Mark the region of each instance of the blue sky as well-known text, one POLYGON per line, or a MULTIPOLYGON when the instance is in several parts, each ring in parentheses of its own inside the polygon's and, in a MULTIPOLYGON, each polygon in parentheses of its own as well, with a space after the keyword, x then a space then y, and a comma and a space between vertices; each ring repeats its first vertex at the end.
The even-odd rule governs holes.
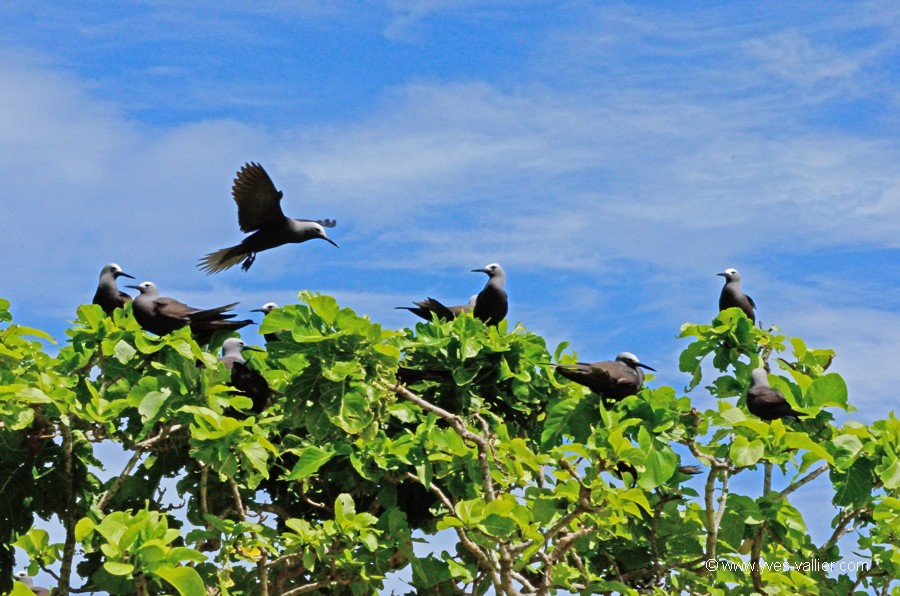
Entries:
POLYGON ((678 329, 685 321, 708 322, 715 313, 724 268, 738 268, 763 322, 839 353, 833 368, 847 379, 858 420, 883 418, 896 402, 900 351, 900 167, 900 10, 894 2, 627 3, 445 0, 227 2, 41 3, 0 1, 0 255, 0 295, 11 300, 16 322, 46 329, 60 339, 78 304, 91 300, 101 266, 110 261, 191 305, 209 307, 240 300, 240 315, 271 300, 288 304, 300 289, 320 291, 390 327, 412 325, 416 318, 394 307, 428 296, 460 304, 482 287, 485 277, 468 271, 496 260, 507 269, 511 319, 546 337, 551 348, 566 339, 584 360, 604 360, 626 349, 660 371, 655 382, 684 387, 688 378, 677 371, 678 329), (209 278, 194 268, 199 256, 242 239, 229 189, 236 170, 250 160, 262 162, 284 195, 287 215, 339 220, 331 235, 342 248, 315 241, 262 253, 249 273, 233 270, 209 278))

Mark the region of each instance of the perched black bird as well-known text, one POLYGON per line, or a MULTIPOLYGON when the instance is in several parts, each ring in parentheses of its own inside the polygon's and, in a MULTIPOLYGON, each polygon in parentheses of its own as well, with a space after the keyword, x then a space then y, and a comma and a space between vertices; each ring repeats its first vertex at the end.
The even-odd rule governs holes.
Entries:
POLYGON ((119 277, 126 277, 134 280, 134 277, 124 272, 119 265, 113 263, 109 263, 102 268, 97 289, 93 298, 93 304, 100 305, 107 315, 111 315, 116 308, 121 308, 128 302, 132 301, 132 297, 118 289, 116 281, 119 277))
POLYGON ((432 321, 432 313, 436 314, 439 319, 445 321, 454 319, 462 313, 471 311, 475 304, 477 296, 473 295, 470 299, 468 305, 462 305, 446 306, 437 300, 429 297, 421 301, 414 301, 415 307, 394 307, 397 309, 405 309, 428 321, 432 321))
POLYGON ((761 367, 751 371, 751 385, 747 395, 747 405, 750 412, 760 418, 769 421, 784 418, 797 418, 804 414, 793 409, 781 393, 777 390, 769 386, 767 371, 761 367))
POLYGON ((251 411, 256 414, 260 414, 268 404, 272 392, 267 382, 260 372, 248 367, 242 353, 245 350, 263 351, 258 348, 249 346, 239 338, 229 338, 224 341, 220 360, 231 373, 231 385, 242 394, 252 399, 251 411))
POLYGON ((281 207, 282 191, 277 190, 266 171, 257 163, 251 162, 244 165, 235 178, 232 190, 233 197, 238 207, 238 218, 240 229, 246 233, 254 232, 237 245, 210 253, 201 259, 198 267, 210 274, 228 269, 243 261, 241 267, 245 272, 252 266, 257 253, 289 243, 301 243, 318 237, 337 247, 338 245, 326 235, 324 227, 333 227, 337 224, 333 219, 313 220, 286 218, 281 207))
POLYGON ((617 355, 615 361, 603 361, 591 363, 579 363, 572 365, 555 365, 557 372, 566 378, 586 387, 610 401, 619 401, 630 395, 635 395, 641 389, 644 379, 644 374, 641 368, 656 371, 651 367, 641 363, 635 355, 628 352, 622 352, 617 355))
POLYGON ((125 286, 136 289, 141 293, 133 300, 133 310, 135 318, 142 328, 158 335, 164 335, 188 325, 199 343, 208 343, 213 333, 219 330, 236 330, 254 322, 252 320, 230 321, 237 315, 224 313, 238 304, 234 303, 211 309, 200 309, 188 306, 173 298, 161 297, 157 287, 154 283, 147 281, 137 285, 125 286))
MULTIPOLYGON (((252 309, 251 312, 260 312, 266 315, 276 308, 278 308, 278 304, 272 302, 268 302, 258 309, 252 309)), ((268 333, 263 335, 266 342, 271 342, 277 340, 277 333, 268 333)))
POLYGON ((416 369, 400 366, 397 371, 396 378, 398 383, 406 385, 421 381, 431 381, 438 382, 449 381, 453 379, 453 375, 449 370, 431 369, 416 369))
POLYGON ((499 264, 493 263, 481 269, 473 269, 472 272, 482 272, 488 275, 489 279, 482 291, 477 295, 472 314, 487 325, 497 325, 506 317, 508 310, 508 298, 505 288, 505 272, 499 264))
POLYGON ((719 300, 719 311, 738 306, 755 325, 755 310, 756 306, 752 298, 743 292, 741 288, 741 278, 739 272, 732 267, 717 275, 725 277, 726 282, 721 292, 719 300))

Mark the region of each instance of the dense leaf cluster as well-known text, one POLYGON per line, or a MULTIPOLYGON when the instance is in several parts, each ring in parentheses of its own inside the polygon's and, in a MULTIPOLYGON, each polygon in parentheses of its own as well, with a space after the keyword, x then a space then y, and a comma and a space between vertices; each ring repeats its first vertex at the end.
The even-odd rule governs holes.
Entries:
POLYGON ((900 423, 893 415, 869 426, 850 421, 836 427, 832 411, 850 409, 844 380, 828 370, 833 352, 808 349, 801 340, 754 327, 738 309, 725 310, 709 325, 685 325, 681 336, 693 339, 679 359, 695 390, 711 365, 718 373, 706 389, 718 400, 716 409, 699 412, 690 398, 669 387, 652 387, 615 404, 555 376, 550 361, 573 362, 562 344, 551 357, 542 339, 520 325, 488 327, 470 316, 390 331, 323 296, 302 292, 299 303, 271 311, 259 331, 277 336, 249 364, 263 374, 277 397, 264 413, 252 415, 251 400, 235 391, 215 354, 224 338, 200 347, 186 328, 159 338, 141 331, 127 307, 106 318, 98 306, 82 306, 57 356, 48 355, 43 332, 12 324, 8 302, 0 301, 0 589, 11 590, 14 546, 28 553, 31 573, 43 569, 58 579, 58 594, 77 588, 116 594, 226 594, 377 593, 390 572, 411 567, 413 588, 420 593, 693 592, 842 593, 897 588, 900 515, 900 423), (771 366, 770 382, 808 417, 798 421, 762 421, 748 414, 743 404, 752 368, 771 366), (790 496, 811 481, 830 491, 837 512, 828 541, 816 545, 790 496), (764 568, 763 562, 848 561, 839 539, 856 531, 853 559, 866 564, 846 570, 764 568), (454 550, 418 556, 414 544, 442 530, 456 537, 454 550), (51 544, 46 526, 54 518, 65 528, 65 542, 51 544), (687 484, 684 463, 699 463, 706 481, 687 484), (120 470, 100 461, 100 450, 121 450, 120 470), (755 490, 742 495, 731 480, 752 474, 755 490))

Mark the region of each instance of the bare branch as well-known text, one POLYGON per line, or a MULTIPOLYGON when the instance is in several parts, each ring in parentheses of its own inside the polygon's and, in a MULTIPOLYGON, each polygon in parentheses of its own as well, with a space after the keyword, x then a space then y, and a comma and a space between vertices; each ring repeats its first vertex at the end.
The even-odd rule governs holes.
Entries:
MULTIPOLYGON (((758 592, 763 594, 763 586, 759 561, 760 561, 763 540, 768 523, 764 520, 758 527, 751 548, 750 565, 751 563, 751 576, 754 589, 758 592)), ((773 465, 770 461, 766 461, 764 467, 763 497, 768 495, 771 490, 772 474, 773 465)))
POLYGON ((78 486, 75 471, 74 439, 71 429, 64 419, 60 421, 59 428, 62 438, 64 489, 66 493, 66 510, 63 516, 63 523, 66 533, 58 586, 54 592, 60 596, 68 596, 71 586, 71 576, 76 545, 75 534, 77 511, 77 490, 78 486))
POLYGON ((829 465, 826 463, 797 481, 791 484, 780 492, 776 500, 780 500, 807 484, 822 474, 829 470, 829 465))
POLYGON ((110 487, 97 504, 97 508, 102 511, 110 502, 120 489, 122 485, 127 479, 145 451, 149 449, 158 442, 167 438, 174 432, 184 427, 177 423, 163 428, 160 433, 137 444, 135 452, 127 463, 125 467, 111 487, 110 487))

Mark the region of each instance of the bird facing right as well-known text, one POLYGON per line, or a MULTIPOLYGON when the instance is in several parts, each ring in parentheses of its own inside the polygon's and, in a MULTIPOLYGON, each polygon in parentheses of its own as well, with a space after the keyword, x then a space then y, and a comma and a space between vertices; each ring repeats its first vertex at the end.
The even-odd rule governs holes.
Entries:
POLYGON ((141 293, 133 300, 133 311, 135 318, 142 328, 157 335, 166 335, 189 324, 199 343, 207 343, 216 330, 236 330, 254 322, 251 320, 231 321, 235 314, 224 314, 238 303, 234 303, 210 309, 200 309, 189 306, 173 298, 160 296, 159 290, 153 282, 145 281, 138 285, 130 285, 126 287, 136 289, 141 293))
POLYGON ((577 363, 573 365, 554 365, 558 373, 569 380, 589 388, 593 392, 601 396, 608 401, 617 402, 631 395, 636 395, 643 385, 644 375, 642 368, 656 372, 653 368, 640 362, 634 354, 627 352, 621 352, 616 357, 615 361, 603 361, 591 363, 577 363))
POLYGON ((741 288, 741 277, 739 273, 736 269, 730 268, 716 275, 724 277, 726 281, 720 294, 719 303, 719 308, 720 312, 729 308, 736 307, 740 308, 755 325, 755 310, 756 306, 752 298, 743 292, 741 288))
POLYGON ((239 228, 246 233, 254 232, 237 245, 212 252, 201 258, 198 267, 210 275, 230 268, 240 263, 243 270, 247 272, 256 259, 256 253, 290 243, 301 243, 318 237, 337 247, 339 246, 325 234, 324 227, 335 227, 336 223, 333 219, 314 220, 287 218, 281 208, 282 191, 277 189, 268 174, 259 163, 249 162, 242 167, 235 178, 232 190, 232 196, 237 205, 239 228))
POLYGON ((761 419, 770 421, 782 418, 797 418, 804 414, 793 409, 779 390, 771 387, 768 382, 768 374, 764 368, 757 368, 751 372, 751 385, 747 395, 747 405, 750 412, 761 419))
POLYGON ((114 263, 109 263, 102 268, 97 289, 93 298, 93 304, 100 305, 107 315, 111 315, 116 308, 121 308, 128 302, 132 301, 132 297, 126 293, 119 290, 116 281, 119 277, 126 277, 134 280, 134 277, 124 272, 118 264, 114 263))

